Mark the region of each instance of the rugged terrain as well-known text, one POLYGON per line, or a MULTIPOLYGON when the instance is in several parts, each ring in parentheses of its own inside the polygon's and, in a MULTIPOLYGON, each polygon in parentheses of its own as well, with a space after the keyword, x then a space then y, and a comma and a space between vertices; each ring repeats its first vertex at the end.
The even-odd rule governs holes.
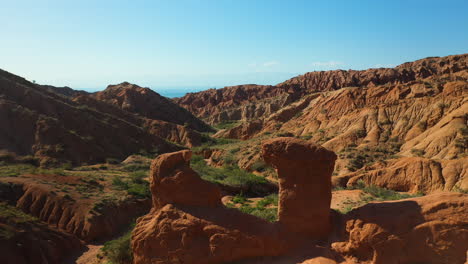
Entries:
POLYGON ((76 164, 104 162, 106 158, 123 159, 132 154, 142 152, 162 153, 181 149, 173 143, 191 146, 200 144, 202 139, 199 132, 211 131, 210 127, 182 108, 151 90, 126 83, 110 87, 104 91, 93 94, 82 92, 71 92, 65 88, 58 88, 38 85, 4 71, 0 71, 0 134, 0 149, 24 156, 31 155, 37 158, 42 166, 46 166, 70 162, 76 164))
POLYGON ((0 249, 5 263, 198 263, 328 263, 465 263, 468 240, 467 226, 468 154, 468 54, 441 57, 431 57, 389 68, 306 73, 276 85, 242 85, 209 90, 170 100, 149 89, 125 82, 95 93, 37 84, 0 70, 0 162, 0 249))
POLYGON ((279 135, 296 137, 316 142, 338 153, 333 182, 335 186, 351 185, 359 180, 400 191, 429 192, 439 190, 468 189, 466 162, 468 150, 468 54, 436 58, 428 58, 400 65, 392 69, 371 69, 363 71, 343 71, 313 72, 302 75, 274 86, 240 86, 189 94, 175 101, 215 126, 225 128, 213 135, 218 138, 234 139, 240 150, 233 155, 224 146, 210 146, 218 161, 228 157, 242 168, 255 171, 262 162, 259 153, 261 139, 279 135), (410 172, 413 177, 406 177, 410 172), (207 108, 212 114, 208 116, 207 108), (206 109, 199 106, 207 105, 206 109))
POLYGON ((135 264, 154 263, 196 263, 201 264, 232 263, 371 263, 465 263, 468 248, 467 211, 468 194, 441 193, 419 198, 406 199, 393 202, 371 203, 353 210, 345 215, 330 211, 331 193, 331 178, 336 157, 333 152, 309 142, 291 138, 278 138, 264 142, 262 149, 263 158, 277 169, 280 186, 278 206, 278 221, 271 223, 222 205, 220 190, 213 184, 203 180, 190 166, 191 152, 187 150, 161 155, 152 162, 150 178, 153 201, 153 207, 150 213, 139 219, 132 235, 132 247, 135 264), (200 196, 199 191, 206 195, 200 196))

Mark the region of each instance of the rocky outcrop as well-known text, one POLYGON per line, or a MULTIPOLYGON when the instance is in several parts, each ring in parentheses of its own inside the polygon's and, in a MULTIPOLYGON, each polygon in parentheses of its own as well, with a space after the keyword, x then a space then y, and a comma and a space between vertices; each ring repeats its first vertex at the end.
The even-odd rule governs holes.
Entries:
POLYGON ((172 123, 163 121, 146 119, 145 126, 150 133, 166 139, 168 140, 190 148, 201 145, 203 139, 201 133, 198 132, 185 126, 179 125, 172 123))
POLYGON ((392 202, 372 203, 354 210, 344 217, 343 222, 345 237, 344 241, 332 243, 332 248, 346 259, 348 263, 380 264, 403 263, 419 263, 464 264, 468 248, 468 222, 466 217, 468 213, 468 195, 449 193, 441 193, 422 197, 392 202))
POLYGON ((403 158, 391 160, 374 164, 352 173, 339 176, 333 178, 333 186, 351 187, 359 181, 363 181, 367 185, 373 185, 398 191, 416 193, 420 192, 425 193, 440 191, 448 191, 460 189, 464 190, 468 189, 468 157, 452 160, 437 160, 415 157, 403 157, 403 158))
POLYGON ((213 129, 187 111, 168 99, 148 88, 144 88, 137 85, 126 82, 116 85, 110 85, 103 91, 98 92, 92 95, 96 99, 118 107, 128 112, 135 113, 152 120, 160 120, 180 125, 185 125, 190 128, 198 131, 205 132, 213 131, 211 130, 213 129))
POLYGON ((177 152, 164 155, 154 160, 151 166, 150 184, 152 193, 158 195, 153 195, 153 209, 159 209, 168 204, 182 204, 192 206, 201 206, 216 207, 221 205, 221 194, 218 188, 213 184, 203 180, 190 168, 189 164, 192 153, 187 150, 177 152))
POLYGON ((255 121, 254 121, 243 123, 238 126, 234 128, 230 129, 221 130, 214 135, 212 136, 214 137, 223 138, 240 139, 245 140, 250 138, 255 135, 260 131, 263 129, 263 121, 261 120, 257 120, 255 121))
POLYGON ((132 238, 132 247, 135 264, 150 263, 168 263, 205 264, 224 263, 237 260, 262 256, 275 256, 283 254, 296 244, 297 239, 291 236, 279 226, 250 215, 244 214, 237 210, 224 207, 221 202, 220 191, 217 186, 201 179, 189 166, 191 151, 181 151, 160 156, 154 160, 151 169, 151 190, 153 194, 153 208, 149 214, 138 219, 132 238))
POLYGON ((176 103, 192 112, 192 113, 212 124, 239 120, 246 121, 261 118, 272 114, 283 107, 298 99, 299 94, 293 89, 286 87, 284 89, 272 86, 248 85, 240 85, 238 86, 226 87, 222 89, 212 89, 197 93, 189 93, 183 97, 174 99, 176 103))
POLYGON ((331 177, 336 159, 336 155, 332 152, 312 143, 293 138, 278 138, 264 142, 262 149, 262 154, 265 161, 275 167, 278 173, 279 181, 279 205, 278 209, 279 223, 285 226, 288 230, 315 238, 323 238, 327 236, 331 230, 330 212, 331 194, 331 177), (311 206, 314 210, 305 210, 311 206))

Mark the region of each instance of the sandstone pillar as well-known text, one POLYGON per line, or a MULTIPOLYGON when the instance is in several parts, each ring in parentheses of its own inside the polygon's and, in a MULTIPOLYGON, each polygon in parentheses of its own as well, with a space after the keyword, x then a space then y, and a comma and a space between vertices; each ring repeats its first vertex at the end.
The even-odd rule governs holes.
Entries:
POLYGON ((279 222, 291 231, 307 235, 314 238, 326 237, 331 228, 330 215, 331 189, 331 177, 334 167, 336 156, 333 152, 326 149, 313 143, 304 141, 294 138, 276 138, 263 143, 262 154, 265 161, 277 169, 279 180, 280 189, 279 194, 279 222))

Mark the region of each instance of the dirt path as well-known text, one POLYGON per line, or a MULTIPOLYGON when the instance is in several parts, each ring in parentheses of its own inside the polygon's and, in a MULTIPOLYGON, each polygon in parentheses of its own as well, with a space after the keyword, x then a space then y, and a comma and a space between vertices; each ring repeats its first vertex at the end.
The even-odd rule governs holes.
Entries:
POLYGON ((86 249, 81 256, 79 256, 73 264, 97 264, 99 263, 99 259, 97 257, 98 254, 103 245, 94 245, 90 244, 85 247, 87 247, 87 251, 86 249))
POLYGON ((339 190, 337 191, 333 191, 332 195, 331 208, 341 210, 347 207, 352 207, 362 199, 362 194, 363 194, 362 190, 339 190))

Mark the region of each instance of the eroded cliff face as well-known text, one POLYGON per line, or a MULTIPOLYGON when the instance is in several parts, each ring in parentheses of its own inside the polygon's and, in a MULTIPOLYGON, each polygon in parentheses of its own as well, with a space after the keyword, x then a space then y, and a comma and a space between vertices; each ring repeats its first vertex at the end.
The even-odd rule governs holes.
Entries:
POLYGON ((117 200, 103 199, 101 203, 92 198, 85 199, 79 198, 73 194, 58 194, 59 190, 53 187, 59 182, 65 181, 70 184, 80 184, 80 178, 72 176, 50 175, 33 175, 13 178, 3 178, 0 187, 0 197, 14 206, 46 223, 51 227, 72 234, 85 241, 92 241, 96 239, 103 239, 110 238, 131 222, 135 218, 147 212, 151 206, 151 202, 147 199, 139 199, 127 197, 117 200))
POLYGON ((398 159, 394 159, 384 162, 380 162, 363 168, 355 172, 338 176, 333 178, 333 186, 346 186, 350 187, 356 185, 358 181, 362 181, 368 185, 374 185, 398 191, 417 193, 428 193, 440 191, 448 191, 460 189, 464 190, 468 189, 468 157, 451 160, 437 160, 415 157, 406 157, 398 159))

